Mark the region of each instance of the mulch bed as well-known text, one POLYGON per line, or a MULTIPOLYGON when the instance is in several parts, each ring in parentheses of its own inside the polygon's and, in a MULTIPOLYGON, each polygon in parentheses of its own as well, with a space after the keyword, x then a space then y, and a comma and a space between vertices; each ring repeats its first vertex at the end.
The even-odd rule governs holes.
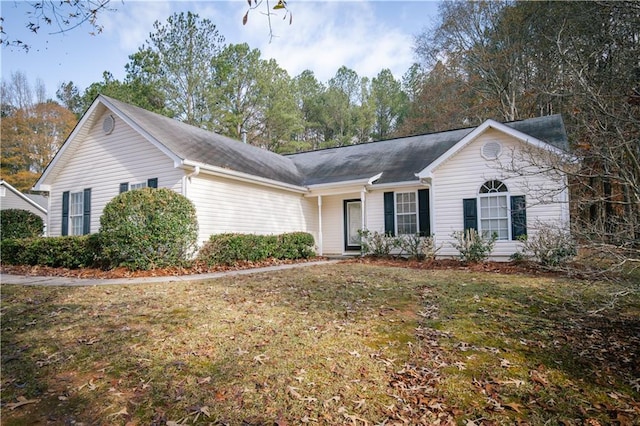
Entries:
MULTIPOLYGON (((28 276, 52 276, 76 278, 105 279, 193 275, 274 266, 322 260, 326 259, 321 257, 300 260, 283 260, 271 259, 255 262, 242 262, 232 266, 220 266, 210 267, 199 265, 188 267, 161 268, 150 270, 142 270, 132 271, 123 267, 107 270, 92 268, 71 269, 40 266, 16 265, 0 265, 0 272, 6 274, 28 276)), ((541 269, 539 265, 526 262, 498 262, 490 261, 479 263, 464 263, 454 259, 444 259, 421 261, 411 260, 400 258, 356 257, 344 260, 345 263, 356 263, 429 270, 467 270, 473 272, 488 272, 508 274, 558 275, 559 273, 541 269)))

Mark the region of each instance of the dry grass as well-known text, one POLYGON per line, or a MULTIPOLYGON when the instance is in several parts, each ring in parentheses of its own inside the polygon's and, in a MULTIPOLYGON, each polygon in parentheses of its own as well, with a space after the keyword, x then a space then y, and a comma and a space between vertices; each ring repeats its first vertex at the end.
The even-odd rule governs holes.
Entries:
POLYGON ((2 424, 224 424, 239 425, 423 423, 512 424, 521 420, 528 424, 560 423, 577 424, 594 418, 602 422, 632 422, 640 416, 639 390, 640 302, 636 292, 619 297, 614 307, 588 314, 602 306, 601 300, 619 288, 556 278, 497 274, 454 270, 429 271, 362 264, 338 264, 192 283, 71 288, 2 286, 2 424))

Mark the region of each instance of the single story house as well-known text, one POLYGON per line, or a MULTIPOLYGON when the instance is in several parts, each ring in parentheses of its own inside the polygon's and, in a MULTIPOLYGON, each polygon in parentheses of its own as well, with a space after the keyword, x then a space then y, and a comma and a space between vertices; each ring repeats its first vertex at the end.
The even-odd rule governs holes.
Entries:
POLYGON ((48 201, 46 197, 36 194, 24 194, 4 180, 0 180, 0 210, 16 209, 29 211, 42 218, 43 222, 45 225, 44 233, 46 236, 47 210, 48 201))
POLYGON ((530 165, 524 174, 505 173, 504 165, 525 161, 520 153, 540 152, 543 157, 564 158, 568 144, 562 117, 555 115, 507 123, 488 120, 476 127, 286 155, 281 155, 150 112, 99 94, 35 185, 34 190, 49 192, 49 235, 76 235, 98 232, 100 216, 106 204, 121 192, 147 186, 169 188, 189 198, 196 205, 201 243, 211 235, 224 232, 273 234, 303 230, 314 235, 318 253, 325 255, 359 253, 358 229, 388 233, 433 235, 442 256, 454 256, 458 253, 451 247, 452 233, 468 228, 499 235, 492 257, 505 259, 519 248, 519 235, 534 232, 537 223, 569 224, 568 191, 564 174, 540 168, 532 174, 530 165), (553 188, 551 197, 539 197, 533 187, 553 188))

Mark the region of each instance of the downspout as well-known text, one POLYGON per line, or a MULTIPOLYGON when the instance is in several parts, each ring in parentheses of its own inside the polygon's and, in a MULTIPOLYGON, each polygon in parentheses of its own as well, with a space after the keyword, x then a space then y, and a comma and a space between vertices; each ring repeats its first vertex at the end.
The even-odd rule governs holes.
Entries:
POLYGON ((321 257, 323 254, 323 242, 322 221, 322 196, 318 194, 318 249, 319 253, 318 253, 321 257))
POLYGON ((188 183, 191 182, 191 178, 200 174, 200 166, 195 166, 193 171, 185 176, 183 180, 183 195, 188 198, 188 183))

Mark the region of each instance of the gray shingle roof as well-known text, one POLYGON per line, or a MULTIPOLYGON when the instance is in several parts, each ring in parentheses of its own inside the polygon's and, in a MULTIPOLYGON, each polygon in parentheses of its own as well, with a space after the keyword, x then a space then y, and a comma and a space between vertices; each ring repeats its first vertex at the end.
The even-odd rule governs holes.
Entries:
MULTIPOLYGON (((309 185, 369 178, 381 172, 382 176, 376 183, 404 182, 417 180, 415 174, 424 169, 476 128, 469 128, 368 143, 288 155, 299 168, 305 177, 305 184, 309 185)), ((505 125, 565 150, 568 146, 566 132, 560 114, 507 123, 505 125)))
MULTIPOLYGON (((472 131, 475 127, 347 146, 293 154, 283 156, 257 147, 168 118, 105 96, 100 95, 109 103, 131 119, 180 159, 199 162, 293 185, 308 185, 346 181, 370 178, 382 172, 382 176, 376 183, 406 182, 418 179, 414 175, 424 169, 472 131)), ((566 131, 560 114, 506 123, 505 125, 564 150, 568 147, 566 131)))
POLYGON ((191 160, 260 177, 290 184, 299 185, 303 182, 303 178, 299 171, 290 159, 269 151, 211 132, 178 121, 108 97, 100 95, 109 103, 124 114, 152 136, 160 143, 182 160, 191 160))

